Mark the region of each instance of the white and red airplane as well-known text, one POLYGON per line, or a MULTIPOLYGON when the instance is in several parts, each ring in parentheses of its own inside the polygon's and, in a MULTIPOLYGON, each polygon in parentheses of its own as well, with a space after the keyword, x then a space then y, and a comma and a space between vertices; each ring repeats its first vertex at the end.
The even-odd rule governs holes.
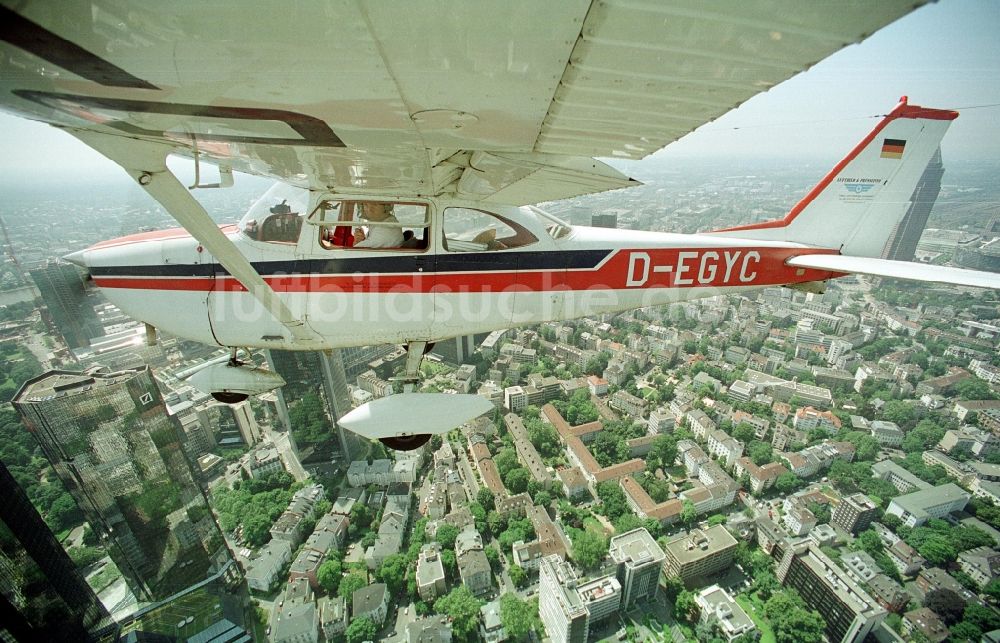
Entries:
MULTIPOLYGON (((640 159, 752 96, 912 10, 911 0, 870 4, 755 1, 728 6, 725 16, 697 3, 589 0, 541 4, 523 0, 496 6, 452 0, 398 3, 317 3, 308 10, 274 1, 255 7, 207 6, 192 13, 137 2, 98 0, 86 2, 40 2, 0 8, 6 73, 0 79, 0 106, 62 128, 119 164, 184 227, 114 239, 66 257, 89 270, 97 287, 127 314, 175 335, 232 349, 232 361, 200 370, 197 383, 228 402, 279 386, 279 376, 237 362, 238 347, 313 350, 391 342, 407 344, 406 391, 412 390, 422 354, 436 340, 519 325, 575 318, 775 285, 818 290, 830 279, 852 272, 997 289, 998 275, 878 259, 906 213, 918 182, 957 112, 900 103, 781 220, 701 234, 669 234, 572 226, 529 204, 636 184, 591 155, 640 159), (234 226, 218 227, 165 165, 169 153, 219 164, 224 186, 233 168, 281 180, 234 226)), ((491 407, 483 397, 405 393, 369 403, 341 419, 344 426, 397 448, 412 448, 491 407)))

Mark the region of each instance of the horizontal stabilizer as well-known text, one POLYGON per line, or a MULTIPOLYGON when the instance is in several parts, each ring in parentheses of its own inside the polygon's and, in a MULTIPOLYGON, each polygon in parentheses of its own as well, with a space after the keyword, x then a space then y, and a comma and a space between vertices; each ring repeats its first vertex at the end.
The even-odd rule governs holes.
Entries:
POLYGON ((1000 289, 1000 274, 926 264, 873 258, 825 254, 798 255, 785 262, 790 266, 848 273, 856 273, 926 282, 933 282, 996 289, 1000 289))
POLYGON ((341 426, 370 439, 376 439, 427 434, 441 434, 492 410, 495 406, 484 396, 437 393, 404 393, 381 398, 365 404, 351 411, 340 419, 341 426))

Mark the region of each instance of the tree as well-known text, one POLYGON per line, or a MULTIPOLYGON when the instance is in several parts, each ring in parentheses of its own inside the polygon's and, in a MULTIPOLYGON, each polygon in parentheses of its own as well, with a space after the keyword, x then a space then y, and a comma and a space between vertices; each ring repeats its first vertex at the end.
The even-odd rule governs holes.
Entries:
POLYGON ((682 579, 678 576, 668 576, 663 579, 664 585, 664 593, 668 603, 673 602, 684 589, 684 585, 682 579))
POLYGON ((690 623, 693 619, 694 614, 697 609, 693 592, 687 590, 683 590, 678 594, 674 603, 675 611, 675 617, 680 620, 690 623))
POLYGON ((390 595, 396 596, 402 593, 405 588, 405 580, 408 564, 405 555, 399 554, 393 554, 385 558, 375 573, 376 578, 387 585, 390 595))
POLYGON ((971 641, 975 642, 981 640, 983 632, 980 628, 968 621, 963 621, 953 625, 950 629, 950 636, 948 640, 955 641, 971 641))
POLYGON ((348 643, 360 643, 375 640, 378 630, 375 622, 369 616, 364 616, 360 618, 352 619, 346 630, 345 636, 348 643))
POLYGON ((948 589, 937 589, 929 592, 924 596, 923 606, 931 609, 939 615, 945 623, 949 626, 958 622, 963 615, 965 607, 965 603, 957 593, 948 589))
POLYGON ((501 622, 506 633, 512 641, 527 641, 530 633, 537 630, 538 614, 537 605, 520 599, 515 594, 505 593, 500 597, 500 612, 501 622))
POLYGON ((1000 601, 1000 579, 990 581, 985 587, 984 587, 982 591, 996 602, 996 601, 1000 601))
POLYGON ((507 473, 519 466, 516 452, 513 448, 505 447, 496 455, 494 461, 503 480, 507 473))
POLYGON ((682 504, 682 509, 680 515, 680 522, 684 525, 689 526, 694 523, 694 522, 697 517, 697 511, 695 505, 689 500, 685 499, 682 504))
POLYGON ((775 591, 765 604, 765 614, 774 629, 776 641, 780 643, 819 643, 824 640, 825 624, 821 617, 816 611, 808 609, 799 595, 791 591, 775 591))
POLYGON ((454 579, 458 577, 457 562, 457 558, 455 552, 451 549, 444 549, 441 553, 441 558, 442 564, 448 576, 454 579))
POLYGON ((445 523, 438 526, 435 539, 444 549, 454 549, 454 545, 459 531, 456 527, 450 524, 445 523))
POLYGON ((983 632, 988 632, 1000 628, 1000 615, 993 609, 974 603, 970 603, 965 608, 963 615, 963 622, 973 624, 983 632))
POLYGON ((523 493, 527 490, 530 477, 528 470, 522 467, 518 467, 511 470, 503 477, 503 481, 508 490, 513 494, 523 493))
POLYGON ((753 440, 749 445, 747 454, 754 463, 759 466, 767 464, 773 461, 773 450, 771 445, 763 441, 753 440))
POLYGON ((341 579, 337 592, 338 596, 346 599, 350 605, 354 592, 368 585, 368 581, 365 575, 355 572, 341 579))
POLYGON ((732 433, 732 437, 745 444, 749 444, 755 437, 755 430, 751 425, 745 422, 742 422, 734 428, 732 433))
POLYGON ((511 580, 518 589, 525 587, 528 583, 528 575, 521 566, 515 564, 510 567, 509 572, 508 571, 511 580))
POLYGON ((602 536, 587 530, 577 530, 572 538, 573 550, 573 558, 583 569, 594 569, 602 562, 608 552, 608 541, 602 536))
POLYGON ((654 439, 649 454, 649 459, 657 461, 662 468, 673 466, 677 456, 677 440, 672 434, 661 434, 654 439))
POLYGON ((455 588, 446 595, 436 600, 433 606, 435 613, 446 615, 452 618, 453 634, 458 641, 473 641, 477 639, 477 631, 479 612, 483 603, 474 596, 470 590, 463 585, 455 588))
POLYGON ((775 481, 775 487, 781 494, 787 494, 795 491, 802 485, 801 481, 793 472, 785 472, 777 477, 775 481))
POLYGON ((488 512, 493 511, 495 507, 495 498, 493 492, 486 488, 481 488, 477 494, 476 501, 488 512))
POLYGON ((330 595, 336 595, 342 576, 342 563, 338 560, 334 559, 324 561, 317 570, 317 580, 322 588, 330 595))

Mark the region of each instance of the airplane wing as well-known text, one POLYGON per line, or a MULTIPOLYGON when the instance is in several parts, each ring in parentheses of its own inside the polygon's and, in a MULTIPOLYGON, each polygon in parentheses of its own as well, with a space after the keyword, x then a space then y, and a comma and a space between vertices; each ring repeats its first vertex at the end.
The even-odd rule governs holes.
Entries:
POLYGON ((905 279, 909 280, 996 289, 1000 289, 1000 274, 949 267, 875 258, 854 256, 809 254, 797 256, 787 260, 786 264, 791 266, 847 273, 853 273, 905 279))
POLYGON ((290 3, 279 0, 186 4, 114 0, 0 0, 0 109, 65 128, 86 141, 116 137, 129 147, 142 146, 208 159, 223 166, 308 187, 369 194, 432 195, 453 192, 470 199, 518 205, 629 186, 637 183, 591 156, 640 159, 912 10, 919 0, 803 3, 799 0, 749 0, 706 3, 699 0, 509 0, 503 3, 438 0, 403 2, 319 0, 290 3))

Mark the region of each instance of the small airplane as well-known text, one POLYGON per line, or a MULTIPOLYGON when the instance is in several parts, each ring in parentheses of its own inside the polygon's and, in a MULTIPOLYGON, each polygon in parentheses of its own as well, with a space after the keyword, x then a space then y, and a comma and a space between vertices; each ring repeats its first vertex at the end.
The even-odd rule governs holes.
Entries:
POLYGON ((238 348, 317 350, 383 343, 405 344, 404 393, 368 403, 341 418, 342 426, 398 449, 412 449, 491 408, 479 395, 413 394, 422 357, 437 340, 516 326, 577 318, 777 285, 821 292, 826 280, 857 273, 998 289, 998 275, 879 259, 907 212, 914 190, 957 112, 911 105, 905 98, 781 220, 698 234, 657 233, 571 225, 531 204, 638 184, 590 156, 642 158, 734 106, 912 10, 914 2, 894 0, 871 5, 758 1, 729 6, 726 15, 673 2, 580 1, 540 5, 524 0, 489 7, 453 0, 422 3, 358 3, 291 10, 279 2, 260 3, 251 16, 239 6, 211 6, 211 19, 142 3, 99 1, 0 6, 2 53, 18 73, 0 77, 0 103, 6 110, 58 126, 122 166, 183 227, 108 240, 65 257, 90 271, 95 285, 126 314, 171 334, 231 349, 231 359, 200 370, 191 380, 223 401, 235 402, 284 384, 279 376, 238 360, 238 348), (233 168, 280 180, 233 226, 216 226, 190 190, 231 185, 233 168), (168 154, 184 154, 195 160, 196 184, 186 187, 165 167, 168 154), (219 165, 219 183, 201 183, 202 161, 219 165))

